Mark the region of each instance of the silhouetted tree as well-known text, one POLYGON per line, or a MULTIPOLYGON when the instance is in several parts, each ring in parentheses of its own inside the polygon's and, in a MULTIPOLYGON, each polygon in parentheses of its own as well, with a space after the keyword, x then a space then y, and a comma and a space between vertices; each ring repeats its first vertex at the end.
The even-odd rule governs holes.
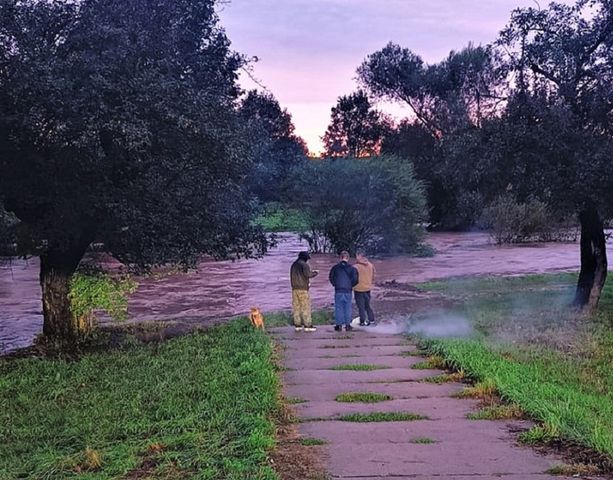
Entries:
POLYGON ((391 127, 391 122, 380 112, 374 109, 364 91, 359 90, 356 92, 339 98, 336 106, 332 108, 331 121, 323 137, 325 149, 325 155, 329 157, 352 157, 356 158, 372 156, 378 154, 383 139, 391 127))

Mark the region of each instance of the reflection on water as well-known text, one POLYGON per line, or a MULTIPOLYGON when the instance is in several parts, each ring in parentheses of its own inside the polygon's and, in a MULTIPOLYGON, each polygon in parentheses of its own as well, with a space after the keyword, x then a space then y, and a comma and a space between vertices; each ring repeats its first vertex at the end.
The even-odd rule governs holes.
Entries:
MULTIPOLYGON (((264 259, 220 262, 203 261, 196 271, 158 279, 150 278, 141 279, 139 289, 130 299, 129 314, 132 321, 171 320, 200 323, 215 318, 223 318, 247 312, 250 306, 256 305, 265 311, 289 309, 291 300, 288 276, 289 267, 299 251, 307 248, 295 235, 281 235, 277 246, 264 259)), ((495 246, 490 243, 487 235, 479 233, 436 233, 428 236, 428 241, 438 253, 431 258, 394 257, 374 260, 377 270, 375 298, 389 297, 395 294, 379 284, 394 280, 399 283, 413 283, 458 276, 491 274, 495 275, 539 273, 573 270, 579 266, 579 244, 546 244, 519 246, 495 246)), ((42 328, 42 323, 37 258, 0 264, 0 352, 29 345, 42 328)), ((312 267, 322 272, 312 282, 312 300, 315 308, 329 306, 332 300, 332 291, 326 275, 336 260, 332 255, 313 255, 312 267)))

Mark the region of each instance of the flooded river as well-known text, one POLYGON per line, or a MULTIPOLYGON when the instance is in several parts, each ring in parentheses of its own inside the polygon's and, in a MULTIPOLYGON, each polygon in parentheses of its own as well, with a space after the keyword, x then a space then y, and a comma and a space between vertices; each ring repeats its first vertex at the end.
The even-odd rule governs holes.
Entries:
MULTIPOLYGON (((265 311, 290 309, 289 267, 299 251, 307 248, 295 235, 282 235, 278 244, 264 259, 220 262, 203 261, 196 271, 159 278, 140 278, 138 291, 129 300, 129 315, 131 321, 171 320, 188 323, 206 323, 214 319, 225 318, 247 312, 250 306, 256 305, 265 311)), ((483 275, 514 275, 578 270, 579 262, 579 247, 576 243, 511 246, 498 246, 491 244, 488 236, 481 233, 437 233, 428 235, 427 242, 438 252, 431 258, 394 257, 374 260, 377 270, 375 297, 380 299, 394 297, 398 288, 384 284, 393 281, 403 284, 412 284, 431 280, 462 276, 483 275)), ((29 345, 42 328, 42 320, 37 258, 0 264, 0 352, 29 345)), ((312 281, 312 296, 314 308, 331 305, 332 291, 326 274, 337 259, 330 255, 314 255, 311 265, 322 273, 312 281)))

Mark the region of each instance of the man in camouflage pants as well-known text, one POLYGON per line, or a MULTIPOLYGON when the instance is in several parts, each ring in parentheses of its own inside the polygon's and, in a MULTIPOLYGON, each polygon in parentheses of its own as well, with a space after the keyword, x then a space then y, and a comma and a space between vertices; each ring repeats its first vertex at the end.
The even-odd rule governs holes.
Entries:
POLYGON ((305 251, 299 253, 298 258, 292 265, 290 271, 290 279, 292 291, 292 305, 294 326, 296 331, 300 331, 304 330, 310 332, 316 331, 316 328, 312 325, 310 296, 309 295, 310 279, 314 277, 318 274, 318 270, 311 270, 308 264, 310 257, 309 253, 305 251))

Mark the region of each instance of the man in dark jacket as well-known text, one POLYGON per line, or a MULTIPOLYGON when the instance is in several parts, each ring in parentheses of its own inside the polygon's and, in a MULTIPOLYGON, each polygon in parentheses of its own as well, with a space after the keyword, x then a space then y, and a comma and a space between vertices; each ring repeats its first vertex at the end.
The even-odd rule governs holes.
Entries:
POLYGON ((290 279, 292 291, 292 305, 294 326, 296 331, 312 331, 317 329, 312 325, 311 308, 311 304, 309 295, 310 279, 314 277, 318 274, 318 270, 311 270, 307 262, 311 259, 308 252, 304 251, 299 253, 298 258, 291 266, 290 271, 290 279))
POLYGON ((330 269, 329 277, 330 283, 335 287, 335 330, 339 332, 344 324, 346 332, 352 330, 351 323, 352 299, 352 292, 353 288, 358 282, 358 271, 348 263, 349 254, 346 250, 340 253, 340 262, 330 269))

